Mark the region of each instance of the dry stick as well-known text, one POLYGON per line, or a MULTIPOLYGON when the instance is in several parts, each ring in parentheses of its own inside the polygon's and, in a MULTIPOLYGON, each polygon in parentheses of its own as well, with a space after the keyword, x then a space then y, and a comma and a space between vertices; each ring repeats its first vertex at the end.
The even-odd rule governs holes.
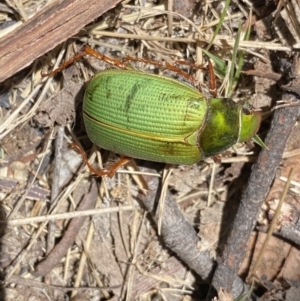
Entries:
POLYGON ((0 70, 4 70, 0 74, 0 83, 22 69, 29 65, 38 57, 49 51, 70 37, 76 34, 86 25, 116 5, 121 0, 107 0, 103 1, 95 0, 65 0, 63 1, 59 0, 52 3, 39 12, 32 18, 25 22, 17 29, 0 39, 0 70))
MULTIPOLYGON (((269 150, 262 150, 258 158, 257 162, 254 166, 246 190, 243 195, 239 209, 237 214, 226 246, 222 257, 219 261, 212 283, 216 290, 223 288, 232 294, 234 298, 241 296, 245 291, 245 287, 236 276, 241 263, 245 256, 247 244, 254 226, 256 222, 260 207, 266 196, 269 190, 277 169, 282 159, 282 155, 288 138, 300 113, 300 108, 289 107, 277 110, 274 115, 270 129, 266 138, 265 142, 269 150)), ((296 96, 289 94, 285 94, 283 98, 289 101, 296 101, 296 96)))
POLYGON ((298 226, 290 223, 287 225, 283 225, 279 232, 275 232, 276 236, 278 236, 286 239, 290 241, 299 246, 300 246, 300 231, 298 226))
MULTIPOLYGON (((204 246, 202 250, 201 241, 194 229, 187 221, 169 191, 167 192, 165 201, 161 227, 161 232, 163 240, 168 248, 169 248, 175 253, 193 270, 204 279, 208 280, 213 267, 213 262, 210 257, 209 251, 204 246)), ((159 217, 157 206, 159 195, 158 195, 161 190, 161 183, 159 178, 147 176, 146 179, 149 187, 149 191, 147 195, 140 195, 140 198, 147 209, 151 214, 157 225, 159 217)))
MULTIPOLYGON (((53 206, 53 203, 57 197, 59 193, 59 187, 60 173, 62 157, 62 153, 64 134, 64 126, 59 126, 58 128, 55 145, 55 165, 53 177, 53 183, 51 191, 51 202, 50 206, 53 206)), ((49 254, 52 249, 53 249, 55 242, 55 237, 56 225, 55 221, 50 221, 48 225, 47 243, 46 254, 49 254)))
POLYGON ((0 227, 1 225, 10 226, 18 226, 30 224, 35 223, 47 222, 55 220, 70 219, 72 219, 78 217, 83 217, 96 215, 101 214, 109 214, 114 212, 125 211, 132 211, 136 210, 135 206, 133 205, 125 205, 121 206, 113 206, 113 207, 93 209, 76 211, 71 211, 64 213, 58 213, 56 214, 52 213, 49 215, 43 215, 32 217, 27 217, 18 219, 8 220, 0 220, 0 227))
MULTIPOLYGON (((33 274, 35 277, 44 276, 52 270, 55 266, 59 264, 61 260, 66 254, 69 247, 71 247, 74 242, 75 238, 83 224, 86 218, 84 217, 78 217, 80 218, 75 218, 69 223, 68 228, 60 242, 55 246, 46 259, 37 265, 36 270, 33 274)), ((93 179, 89 193, 85 195, 79 206, 77 210, 81 210, 88 209, 94 207, 98 194, 97 186, 95 178, 93 179)))

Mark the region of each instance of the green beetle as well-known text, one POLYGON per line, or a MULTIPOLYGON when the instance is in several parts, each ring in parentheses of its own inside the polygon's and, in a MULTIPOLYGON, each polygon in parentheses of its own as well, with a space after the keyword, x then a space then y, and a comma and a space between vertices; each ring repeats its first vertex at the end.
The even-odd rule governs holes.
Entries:
POLYGON ((211 156, 219 154, 236 143, 248 140, 255 135, 259 128, 261 120, 261 112, 247 109, 226 98, 206 98, 195 88, 188 85, 166 77, 129 70, 115 70, 111 69, 100 72, 94 76, 88 85, 84 96, 83 113, 86 130, 89 137, 95 144, 103 148, 125 156, 159 162, 175 164, 192 164, 211 156))

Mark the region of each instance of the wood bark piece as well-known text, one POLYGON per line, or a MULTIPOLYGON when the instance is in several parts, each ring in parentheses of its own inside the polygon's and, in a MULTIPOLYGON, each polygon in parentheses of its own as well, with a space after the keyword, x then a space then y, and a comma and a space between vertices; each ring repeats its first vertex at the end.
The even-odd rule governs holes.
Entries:
POLYGON ((36 58, 44 54, 52 49, 56 46, 77 33, 87 24, 91 22, 102 14, 115 6, 121 0, 63 0, 59 0, 46 7, 38 13, 31 19, 25 22, 22 26, 0 39, 0 71, 0 83, 20 70, 31 64, 36 58))

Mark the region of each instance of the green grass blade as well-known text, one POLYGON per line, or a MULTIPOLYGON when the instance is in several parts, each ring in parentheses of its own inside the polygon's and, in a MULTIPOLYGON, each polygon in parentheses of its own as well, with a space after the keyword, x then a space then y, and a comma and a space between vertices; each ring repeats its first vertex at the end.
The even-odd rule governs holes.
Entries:
POLYGON ((214 34, 209 44, 206 49, 208 51, 211 46, 213 43, 215 38, 219 32, 224 21, 224 19, 226 15, 228 8, 231 2, 231 0, 226 0, 224 9, 223 10, 220 17, 219 23, 218 23, 214 32, 214 34))
POLYGON ((264 149, 267 150, 269 149, 267 147, 260 137, 256 134, 256 135, 252 137, 252 141, 253 141, 264 149))
POLYGON ((233 49, 233 52, 231 61, 231 65, 229 75, 229 81, 226 92, 227 97, 231 97, 235 81, 235 63, 237 59, 238 51, 239 44, 241 36, 241 22, 239 25, 237 34, 235 42, 233 49))
POLYGON ((225 77, 227 67, 224 61, 218 57, 203 49, 202 48, 203 53, 209 57, 216 65, 215 71, 221 79, 225 77))

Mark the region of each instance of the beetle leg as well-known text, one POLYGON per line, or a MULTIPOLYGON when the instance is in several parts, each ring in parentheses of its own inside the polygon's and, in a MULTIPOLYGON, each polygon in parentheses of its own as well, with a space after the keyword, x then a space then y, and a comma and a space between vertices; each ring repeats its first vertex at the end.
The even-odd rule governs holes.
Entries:
POLYGON ((82 50, 71 58, 63 63, 57 68, 54 70, 50 72, 46 73, 41 72, 42 77, 45 77, 52 76, 58 73, 76 61, 80 59, 86 55, 86 53, 83 48, 83 50, 82 50))
POLYGON ((123 60, 117 60, 104 55, 97 51, 96 51, 90 47, 86 45, 85 44, 84 49, 85 53, 92 56, 96 58, 104 61, 117 67, 121 69, 125 69, 126 70, 128 69, 128 65, 126 64, 124 64, 123 60))
POLYGON ((42 73, 42 77, 46 77, 55 75, 56 74, 64 69, 76 61, 87 55, 90 55, 96 58, 104 61, 117 67, 121 69, 128 69, 128 66, 121 61, 117 60, 114 59, 104 55, 99 52, 96 51, 90 47, 86 45, 84 45, 81 50, 80 52, 79 52, 68 60, 61 64, 59 67, 52 71, 47 73, 42 73))
POLYGON ((212 64, 210 60, 208 58, 208 68, 209 76, 210 92, 211 94, 216 97, 217 96, 216 83, 216 78, 212 64))
POLYGON ((221 156, 220 155, 216 155, 212 157, 213 161, 216 163, 221 163, 221 156))
POLYGON ((95 174, 100 177, 107 176, 111 178, 113 177, 118 169, 133 159, 129 157, 123 157, 107 169, 95 169, 89 162, 87 158, 86 154, 78 145, 74 143, 70 143, 70 145, 69 146, 75 150, 80 153, 84 162, 87 166, 89 168, 90 172, 95 174))
POLYGON ((186 65, 191 67, 195 69, 206 70, 206 66, 205 68, 201 63, 201 65, 194 63, 186 61, 180 60, 178 60, 173 64, 180 65, 178 64, 182 65, 186 65))
MULTIPOLYGON (((167 62, 161 62, 153 60, 146 59, 140 58, 136 58, 128 56, 124 58, 123 57, 122 62, 132 62, 132 61, 136 62, 140 62, 153 65, 156 66, 166 69, 167 69, 178 74, 189 81, 196 86, 197 82, 194 77, 185 72, 174 65, 171 64, 167 62)), ((187 65, 189 65, 188 62, 187 65)))
POLYGON ((121 157, 119 160, 109 167, 109 169, 104 171, 105 172, 107 172, 107 177, 108 175, 111 179, 113 177, 118 169, 126 164, 132 160, 132 158, 128 157, 121 157))
POLYGON ((99 176, 99 177, 103 177, 103 176, 107 175, 107 171, 105 170, 100 170, 102 169, 97 170, 93 168, 93 167, 89 162, 87 158, 86 154, 78 145, 74 143, 70 143, 69 146, 71 148, 77 151, 81 156, 85 164, 86 164, 90 171, 91 172, 99 176))

